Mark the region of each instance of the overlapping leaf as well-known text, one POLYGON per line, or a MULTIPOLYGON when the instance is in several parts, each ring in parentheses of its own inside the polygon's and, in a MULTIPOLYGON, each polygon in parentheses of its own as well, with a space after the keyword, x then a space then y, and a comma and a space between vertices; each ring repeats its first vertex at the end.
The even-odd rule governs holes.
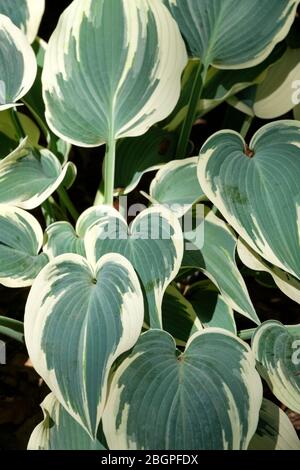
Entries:
POLYGON ((57 257, 44 268, 35 281, 29 295, 26 306, 24 327, 26 344, 34 367, 44 379, 59 401, 73 417, 87 430, 91 437, 95 438, 106 398, 107 381, 110 368, 115 359, 134 345, 140 334, 144 318, 143 298, 139 282, 132 266, 125 258, 117 254, 109 254, 101 258, 96 265, 91 265, 80 255, 68 254, 57 257))
POLYGON ((43 411, 44 417, 43 421, 37 425, 31 435, 27 448, 29 450, 88 450, 105 450, 99 439, 92 439, 78 422, 72 418, 51 392, 44 400, 41 406, 43 411))
POLYGON ((300 140, 300 122, 294 121, 279 121, 267 125, 260 129, 252 139, 248 150, 244 141, 238 134, 232 131, 221 131, 210 137, 201 150, 198 169, 198 174, 200 185, 207 196, 215 205, 230 224, 249 245, 253 249, 266 260, 300 279, 300 227, 299 220, 300 196, 299 191, 300 169, 300 158, 299 154, 300 140))
POLYGON ((180 77, 187 60, 185 46, 175 22, 161 0, 140 0, 134 3, 123 0, 89 0, 85 2, 74 0, 61 17, 58 25, 51 38, 47 49, 43 74, 44 97, 46 104, 46 115, 49 126, 58 135, 73 143, 83 146, 96 146, 118 138, 141 135, 152 125, 166 117, 175 106, 180 94, 180 77))
POLYGON ((140 449, 186 450, 198 449, 246 449, 256 429, 262 397, 262 388, 259 376, 255 370, 254 359, 247 345, 226 331, 219 329, 210 329, 191 336, 184 353, 177 351, 172 337, 166 332, 153 330, 143 334, 130 355, 123 362, 113 376, 108 400, 103 417, 103 427, 109 449, 127 450, 140 449))
POLYGON ((161 168, 156 175, 151 184, 150 189, 150 197, 153 202, 164 205, 174 212, 179 218, 189 211, 196 202, 206 198, 199 184, 197 176, 197 169, 198 157, 193 157, 180 160, 172 161, 161 168))
POLYGON ((271 265, 257 254, 247 243, 240 238, 237 245, 237 251, 240 258, 243 263, 250 269, 257 271, 261 271, 269 273, 272 277, 275 283, 279 289, 283 292, 290 298, 296 302, 300 304, 300 281, 288 273, 276 267, 271 265))
POLYGON ((300 450, 300 442, 294 427, 288 417, 282 409, 267 399, 263 399, 259 420, 258 427, 255 434, 252 439, 249 446, 249 450, 300 450))
POLYGON ((45 6, 45 0, 1 0, 0 7, 0 13, 9 17, 15 25, 19 28, 25 33, 27 37, 29 42, 32 43, 36 37, 42 17, 44 12, 45 6))
POLYGON ((101 205, 103 206, 94 206, 83 212, 77 221, 75 229, 73 227, 69 222, 56 222, 47 227, 43 251, 52 259, 62 254, 69 253, 79 254, 80 255, 85 256, 84 238, 89 228, 91 228, 95 223, 99 223, 101 219, 110 215, 114 216, 117 212, 109 206, 101 205))
POLYGON ((286 327, 277 321, 267 321, 257 329, 252 339, 252 348, 255 355, 260 374, 261 374, 268 383, 274 394, 278 399, 288 407, 296 412, 300 413, 300 376, 299 372, 300 368, 300 326, 290 327, 286 327))
POLYGON ((255 115, 264 119, 274 119, 287 113, 293 109, 296 103, 297 93, 297 82, 300 89, 300 82, 298 82, 300 75, 300 49, 296 49, 288 48, 283 57, 270 68, 264 81, 258 86, 255 98, 255 102, 253 108, 255 115))
POLYGON ((183 237, 181 228, 176 216, 163 207, 156 207, 146 210, 139 214, 129 228, 123 217, 116 210, 114 216, 108 216, 98 223, 93 225, 85 237, 85 246, 87 257, 93 263, 106 253, 113 252, 122 254, 132 263, 142 282, 147 300, 150 325, 154 327, 161 327, 161 306, 164 292, 179 271, 183 254, 183 237))
POLYGON ((164 0, 178 23, 182 33, 186 40, 192 55, 201 59, 206 68, 210 64, 220 68, 244 68, 253 66, 261 62, 268 56, 275 46, 279 42, 287 35, 295 17, 298 0, 274 0, 270 2, 258 0, 241 0, 237 2, 233 0, 164 0))
POLYGON ((232 308, 256 323, 260 323, 248 293, 246 285, 237 267, 235 259, 236 241, 235 237, 226 224, 213 214, 213 212, 209 212, 203 220, 197 220, 195 229, 185 230, 184 235, 190 246, 185 252, 183 260, 183 266, 188 267, 194 267, 200 269, 219 289, 225 302, 232 308), (204 232, 201 236, 201 226, 204 225, 204 232))
POLYGON ((62 167, 58 159, 53 153, 46 149, 37 150, 28 145, 25 138, 19 146, 9 155, 0 161, 0 204, 8 204, 29 210, 37 207, 43 203, 60 185, 64 180, 69 164, 62 167))
POLYGON ((32 86, 37 72, 37 66, 34 53, 28 42, 26 37, 22 31, 17 28, 7 16, 0 14, 0 39, 1 43, 0 58, 0 111, 14 107, 18 100, 22 98, 32 86))
POLYGON ((21 287, 30 286, 40 271, 48 263, 48 258, 46 254, 39 254, 43 240, 43 232, 37 220, 30 214, 21 209, 4 205, 0 205, 0 257, 1 261, 0 268, 0 283, 8 287, 21 287))

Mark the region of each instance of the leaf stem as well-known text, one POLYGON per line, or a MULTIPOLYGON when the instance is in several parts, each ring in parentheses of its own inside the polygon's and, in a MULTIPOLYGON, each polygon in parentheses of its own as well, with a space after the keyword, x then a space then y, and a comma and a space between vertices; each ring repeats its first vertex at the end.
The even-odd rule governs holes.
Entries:
POLYGON ((255 332, 257 328, 251 328, 253 329, 248 329, 242 330, 238 332, 238 337, 244 341, 251 340, 253 335, 255 332))
POLYGON ((249 115, 246 115, 240 132, 241 135, 245 140, 250 129, 251 125, 253 121, 253 117, 249 115))
POLYGON ((202 94, 208 69, 208 67, 204 65, 200 62, 198 68, 194 82, 192 91, 189 102, 187 115, 182 126, 178 142, 177 147, 176 153, 177 157, 185 157, 187 153, 188 144, 192 128, 196 118, 198 105, 200 99, 202 94))
POLYGON ((106 150, 105 159, 104 166, 105 164, 104 175, 104 204, 108 205, 113 206, 114 196, 113 198, 114 192, 115 168, 116 145, 116 141, 113 133, 111 131, 108 143, 106 145, 106 150))
POLYGON ((16 108, 11 108, 11 117, 17 133, 19 140, 22 141, 25 137, 26 139, 26 134, 20 121, 19 118, 16 108))
POLYGON ((70 199, 66 190, 63 186, 60 186, 60 187, 57 191, 64 205, 67 209, 70 214, 74 220, 76 222, 79 217, 79 214, 77 210, 70 199))

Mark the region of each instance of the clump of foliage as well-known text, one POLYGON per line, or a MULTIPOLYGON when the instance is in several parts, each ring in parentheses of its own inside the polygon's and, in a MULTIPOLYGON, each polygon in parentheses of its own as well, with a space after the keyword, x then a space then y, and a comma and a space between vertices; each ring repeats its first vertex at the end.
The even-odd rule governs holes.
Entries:
MULTIPOLYGON (((43 403, 44 419, 32 433, 29 449, 300 449, 297 435, 285 412, 263 396, 262 378, 279 401, 295 412, 300 412, 300 325, 289 325, 289 313, 285 312, 286 324, 260 317, 253 305, 241 272, 243 264, 256 277, 262 271, 291 299, 300 304, 300 120, 300 39, 294 22, 299 0, 93 0, 74 0, 61 16, 48 44, 36 36, 44 9, 44 0, 0 0, 0 283, 11 288, 31 286, 25 309, 24 326, 25 341, 33 366, 52 390, 43 403), (76 179, 76 168, 69 158, 71 146, 85 147, 107 146, 103 167, 99 169, 99 188, 94 204, 79 216, 67 192, 76 179), (230 130, 220 130, 207 140, 196 157, 190 137, 194 122, 227 101, 235 117, 230 130), (148 204, 129 225, 126 215, 114 205, 117 197, 130 194, 138 185, 144 173, 157 171, 146 195, 148 204), (262 126, 248 142, 246 136, 255 117, 272 121, 262 126), (182 289, 182 280, 198 270, 204 277, 182 289), (38 217, 36 209, 41 208, 46 229, 38 217), (241 317, 248 328, 240 329, 241 317), (293 112, 289 119, 276 119, 293 112)), ((6 317, 0 319, 0 332, 20 340, 23 325, 6 317)))

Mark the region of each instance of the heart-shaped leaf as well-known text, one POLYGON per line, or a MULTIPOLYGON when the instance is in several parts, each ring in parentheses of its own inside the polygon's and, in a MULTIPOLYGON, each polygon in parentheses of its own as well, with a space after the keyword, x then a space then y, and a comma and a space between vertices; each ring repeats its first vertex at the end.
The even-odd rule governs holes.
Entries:
POLYGON ((182 265, 185 267, 193 267, 201 270, 219 289, 225 302, 232 308, 257 324, 261 323, 252 304, 245 282, 236 265, 235 257, 236 245, 237 241, 227 224, 217 217, 210 211, 203 220, 196 220, 196 229, 186 229, 184 234, 185 238, 191 246, 185 251, 182 265), (204 224, 204 236, 201 228, 204 224))
POLYGON ((267 399, 263 399, 262 406, 260 412, 258 427, 255 434, 252 439, 249 446, 249 450, 300 450, 300 442, 294 427, 288 417, 282 409, 267 399))
POLYGON ((180 160, 172 161, 161 168, 156 175, 151 184, 150 189, 150 198, 157 203, 164 205, 178 216, 179 218, 189 211, 195 202, 202 200, 205 196, 199 184, 197 176, 197 169, 198 157, 193 157, 180 160))
POLYGON ((22 98, 32 86, 37 72, 37 65, 34 53, 28 42, 26 37, 22 31, 17 28, 7 16, 0 14, 0 38, 1 42, 0 65, 0 111, 14 107, 18 100, 22 98))
POLYGON ((32 43, 36 37, 42 17, 44 12, 45 6, 45 0, 1 0, 0 5, 0 13, 9 17, 15 25, 19 28, 25 33, 27 37, 29 42, 32 43))
POLYGON ((271 52, 275 46, 287 35, 294 20, 297 7, 299 0, 274 0, 270 2, 258 0, 225 0, 164 0, 179 25, 181 31, 187 42, 192 55, 201 59, 206 69, 211 64, 219 68, 228 68, 237 69, 251 67, 263 61, 271 52))
POLYGON ((237 246, 237 251, 240 258, 243 263, 250 269, 257 271, 262 271, 270 274, 278 288, 283 292, 290 298, 296 302, 300 304, 300 281, 291 275, 277 267, 273 266, 262 258, 243 240, 239 238, 237 246))
POLYGON ((299 154, 300 140, 300 122, 292 121, 278 121, 262 127, 252 139, 248 150, 244 141, 239 134, 232 131, 221 131, 213 135, 204 145, 201 150, 198 168, 198 174, 200 185, 207 196, 216 206, 228 222, 250 246, 266 260, 300 279, 300 231, 299 218, 300 196, 299 188, 300 174, 300 158, 299 154))
POLYGON ((166 332, 153 330, 143 334, 130 355, 123 362, 113 376, 108 400, 103 417, 103 428, 109 448, 122 450, 145 449, 179 450, 206 449, 246 449, 256 429, 262 397, 262 385, 255 368, 254 358, 247 345, 225 330, 211 329, 191 336, 184 353, 177 351, 172 337, 166 332))
POLYGON ((142 0, 131 2, 124 0, 90 0, 86 2, 74 0, 61 16, 59 23, 50 40, 46 53, 43 77, 44 97, 46 105, 46 115, 49 126, 56 134, 70 142, 83 146, 94 146, 123 137, 137 136, 142 134, 155 123, 165 118, 175 106, 180 94, 180 78, 187 60, 186 50, 177 25, 168 11, 160 0, 142 0))
POLYGON ((45 235, 45 243, 43 249, 44 252, 52 259, 62 254, 69 253, 78 254, 84 256, 86 255, 84 244, 84 238, 89 228, 91 228, 95 223, 99 223, 101 219, 111 215, 115 217, 116 211, 110 206, 101 205, 103 206, 94 206, 83 212, 77 221, 75 229, 73 227, 69 222, 56 222, 47 227, 45 235))
POLYGON ((25 138, 21 143, 18 148, 5 158, 0 161, 0 204, 10 204, 21 208, 30 210, 39 206, 60 186, 65 177, 69 164, 63 168, 55 155, 47 149, 42 149, 38 150, 28 146, 25 138))
POLYGON ((73 417, 95 438, 106 398, 107 381, 110 368, 115 359, 134 345, 140 335, 144 314, 142 293, 138 279, 131 264, 122 256, 113 253, 103 257, 93 267, 80 255, 68 254, 57 257, 45 267, 35 281, 30 292, 25 309, 25 341, 34 367, 43 378, 60 402, 73 417))
POLYGON ((0 205, 0 256, 1 260, 0 269, 0 283, 8 287, 23 287, 30 286, 35 278, 43 267, 47 264, 48 258, 46 254, 38 254, 41 248, 43 240, 43 232, 37 220, 30 214, 21 209, 8 206, 0 205))
POLYGON ((252 348, 256 358, 259 372, 268 383, 274 394, 279 400, 295 412, 300 413, 300 375, 299 371, 300 359, 300 325, 288 328, 276 321, 267 321, 257 329, 252 339, 252 348))
POLYGON ((162 324, 161 315, 161 308, 164 292, 179 271, 183 254, 183 237, 180 225, 175 215, 163 207, 155 207, 145 210, 137 216, 129 228, 124 218, 116 210, 114 216, 108 216, 92 226, 85 238, 85 246, 87 257, 93 264, 104 254, 113 252, 122 254, 131 262, 139 276, 144 288, 144 292, 148 303, 149 318, 151 327, 161 328, 162 324))
POLYGON ((94 440, 90 437, 78 422, 72 418, 51 392, 44 400, 41 406, 44 416, 43 421, 35 427, 31 435, 27 448, 29 450, 88 450, 106 450, 98 438, 94 440))

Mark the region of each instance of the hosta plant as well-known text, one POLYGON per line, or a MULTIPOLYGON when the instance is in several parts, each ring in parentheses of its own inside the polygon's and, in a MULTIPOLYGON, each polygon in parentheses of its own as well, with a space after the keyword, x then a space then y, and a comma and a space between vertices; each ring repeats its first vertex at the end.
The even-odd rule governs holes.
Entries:
MULTIPOLYGON (((259 282, 263 271, 267 298, 275 287, 294 302, 300 304, 300 124, 299 118, 300 88, 300 31, 296 16, 298 0, 73 0, 61 16, 48 43, 36 35, 46 5, 43 0, 0 0, 0 283, 7 288, 30 287, 24 314, 24 338, 32 365, 50 389, 41 407, 45 418, 31 433, 28 449, 123 449, 187 450, 192 449, 300 449, 299 439, 285 409, 300 413, 300 326, 290 319, 288 311, 282 312, 281 321, 267 317, 255 306, 248 290, 248 281, 259 282), (88 147, 97 147, 100 156, 97 192, 81 215, 76 208, 76 169, 72 156, 88 147), (221 115, 226 109, 226 118, 201 146, 201 126, 192 126, 221 115), (132 193, 140 195, 139 205, 130 205, 132 193)), ((23 324, 6 316, 0 317, 0 333, 22 342, 23 324)))

